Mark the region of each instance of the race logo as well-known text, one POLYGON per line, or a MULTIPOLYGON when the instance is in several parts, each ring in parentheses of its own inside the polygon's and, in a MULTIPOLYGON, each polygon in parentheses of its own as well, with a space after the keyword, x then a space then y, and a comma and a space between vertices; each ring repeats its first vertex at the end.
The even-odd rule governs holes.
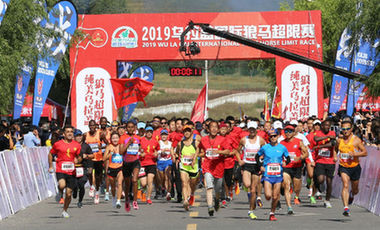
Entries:
POLYGON ((17 93, 16 96, 17 99, 20 100, 22 99, 22 95, 17 93))
POLYGON ((43 87, 43 79, 38 79, 37 87, 38 93, 38 95, 41 95, 43 87))
POLYGON ((106 45, 108 41, 108 35, 106 31, 102 28, 88 28, 90 29, 85 28, 81 28, 81 31, 87 35, 85 37, 78 45, 79 48, 87 49, 90 43, 93 47, 97 48, 100 48, 106 45))
POLYGON ((23 84, 23 76, 18 76, 17 82, 17 86, 18 92, 20 92, 22 88, 23 84))
POLYGON ((122 27, 117 28, 112 35, 112 38, 111 47, 117 47, 134 48, 138 47, 138 36, 135 30, 130 27, 126 26, 122 26, 122 27))
POLYGON ((341 89, 342 81, 338 81, 340 82, 336 82, 335 87, 335 94, 339 94, 339 93, 341 89))

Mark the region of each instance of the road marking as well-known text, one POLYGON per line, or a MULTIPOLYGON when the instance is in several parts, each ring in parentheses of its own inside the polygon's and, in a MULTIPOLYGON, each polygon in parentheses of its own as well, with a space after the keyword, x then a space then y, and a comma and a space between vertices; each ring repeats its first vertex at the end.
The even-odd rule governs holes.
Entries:
POLYGON ((194 192, 198 193, 202 192, 202 189, 198 189, 194 192))
POLYGON ((197 224, 188 224, 186 230, 196 230, 197 228, 197 224))
POLYGON ((189 215, 191 217, 198 217, 199 213, 200 212, 190 212, 189 215))
POLYGON ((201 206, 200 205, 200 202, 194 202, 192 206, 197 207, 201 206))
POLYGON ((292 215, 294 216, 308 216, 321 215, 318 213, 309 213, 301 212, 297 212, 292 215))
POLYGON ((200 199, 202 197, 199 195, 195 195, 194 198, 196 199, 200 199))

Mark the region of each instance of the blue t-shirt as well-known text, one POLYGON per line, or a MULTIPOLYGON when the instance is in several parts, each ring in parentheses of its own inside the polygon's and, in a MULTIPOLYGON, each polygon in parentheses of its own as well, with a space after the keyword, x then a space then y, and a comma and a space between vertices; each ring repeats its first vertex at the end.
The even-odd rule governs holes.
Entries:
POLYGON ((282 177, 282 171, 283 171, 282 167, 283 157, 288 157, 289 153, 285 146, 281 144, 276 144, 278 145, 273 146, 270 144, 266 144, 259 150, 258 155, 260 156, 264 155, 264 160, 263 165, 265 169, 264 176, 269 177, 282 177))

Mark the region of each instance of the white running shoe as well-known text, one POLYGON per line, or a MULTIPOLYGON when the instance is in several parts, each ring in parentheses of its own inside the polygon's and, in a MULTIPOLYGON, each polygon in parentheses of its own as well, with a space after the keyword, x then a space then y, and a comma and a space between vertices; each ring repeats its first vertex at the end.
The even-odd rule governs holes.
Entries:
POLYGON ((121 204, 120 200, 117 200, 116 204, 116 208, 119 209, 121 208, 121 204))
POLYGON ((96 192, 95 195, 94 204, 99 204, 100 199, 99 198, 99 192, 96 192))
POLYGON ((105 198, 104 199, 105 201, 109 201, 110 197, 109 199, 109 193, 107 191, 105 194, 105 198))
POLYGON ((62 217, 64 218, 68 218, 71 216, 65 211, 62 212, 62 217))
POLYGON ((325 201, 324 203, 324 207, 327 208, 332 208, 332 206, 330 202, 329 201, 325 201))
POLYGON ((95 187, 93 186, 91 186, 89 192, 89 197, 93 198, 94 196, 95 191, 95 187))
POLYGON ((115 208, 116 208, 116 204, 117 200, 116 197, 112 197, 112 207, 115 208))

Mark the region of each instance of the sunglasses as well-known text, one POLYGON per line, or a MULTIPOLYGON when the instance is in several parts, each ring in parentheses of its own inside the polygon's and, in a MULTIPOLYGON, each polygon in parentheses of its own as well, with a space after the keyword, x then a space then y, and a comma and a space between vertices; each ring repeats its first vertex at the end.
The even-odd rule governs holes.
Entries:
POLYGON ((118 125, 113 125, 110 127, 118 127, 118 125))
POLYGON ((167 124, 167 122, 163 122, 160 124, 167 124))
POLYGON ((341 128, 342 131, 347 131, 351 129, 352 128, 341 128))
POLYGON ((295 130, 291 130, 287 129, 288 130, 284 130, 284 133, 293 133, 294 131, 295 130))
POLYGON ((271 135, 270 138, 278 137, 277 136, 277 135, 271 135))

